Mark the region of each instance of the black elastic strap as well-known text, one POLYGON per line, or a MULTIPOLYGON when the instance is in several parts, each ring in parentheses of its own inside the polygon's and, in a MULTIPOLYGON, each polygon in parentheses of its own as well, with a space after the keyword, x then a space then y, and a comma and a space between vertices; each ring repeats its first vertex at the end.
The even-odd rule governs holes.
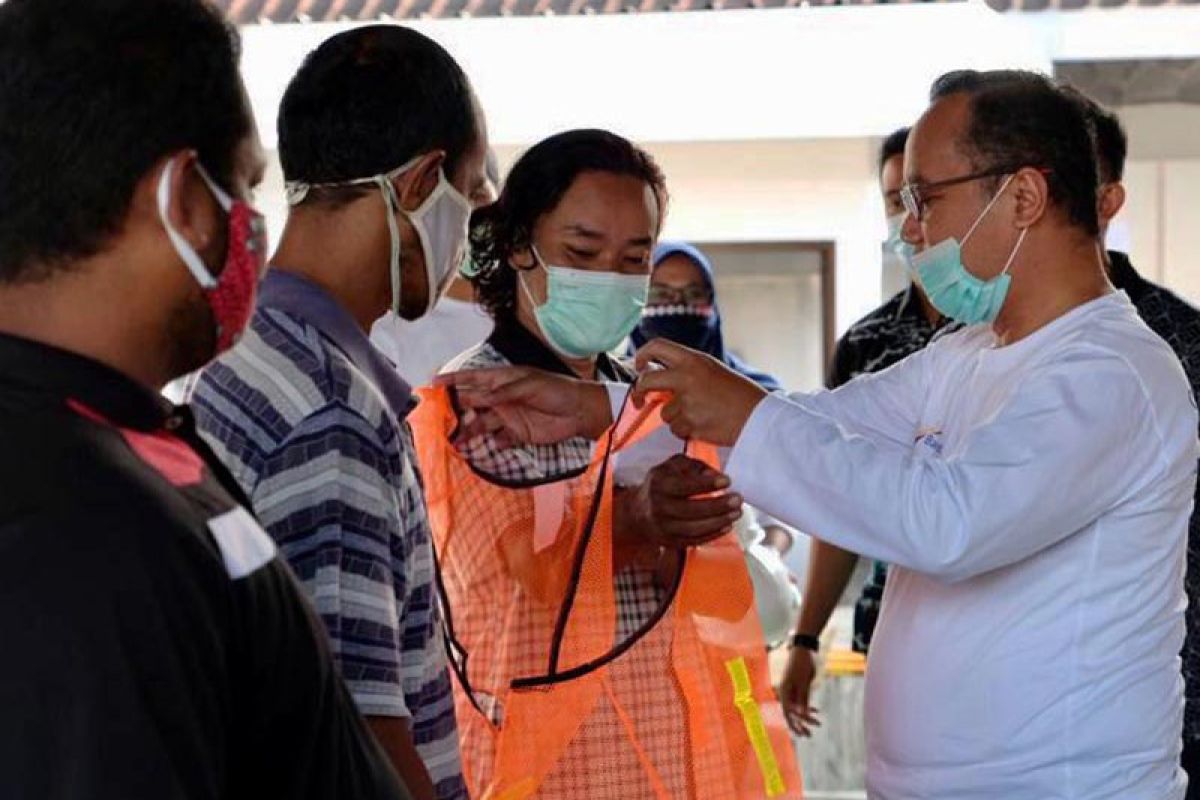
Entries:
MULTIPOLYGON (((606 481, 616 434, 615 425, 609 433, 601 468, 584 532, 577 546, 573 562, 570 582, 558 615, 551 644, 547 677, 557 677, 562 644, 578 590, 587 553, 593 534, 601 503, 604 495, 603 488, 606 481)), ((632 394, 632 386, 623 401, 618 419, 623 414, 632 394)))

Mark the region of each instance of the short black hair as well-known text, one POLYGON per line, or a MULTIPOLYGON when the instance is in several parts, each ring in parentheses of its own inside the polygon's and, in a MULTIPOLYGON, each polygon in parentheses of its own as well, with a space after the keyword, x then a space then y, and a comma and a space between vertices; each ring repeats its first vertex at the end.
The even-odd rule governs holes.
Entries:
POLYGON ((878 161, 878 171, 881 175, 885 166, 891 158, 904 155, 905 150, 911 129, 910 127, 904 127, 890 133, 884 140, 880 149, 878 161))
POLYGON ((1101 183, 1119 182, 1123 180, 1125 165, 1128 149, 1128 136, 1118 116, 1086 94, 1072 85, 1062 83, 1061 88, 1081 105, 1090 124, 1095 141, 1101 183))
MULTIPOLYGON (((403 26, 378 24, 358 28, 330 37, 308 55, 283 94, 278 120, 278 148, 285 180, 313 183, 346 181, 386 173, 425 152, 445 150, 444 170, 453 174, 462 156, 476 143, 479 131, 470 84, 464 72, 447 51, 426 36, 403 26)), ((358 196, 371 188, 340 187, 315 191, 310 196, 337 204, 358 196)))
POLYGON ((470 240, 473 261, 477 272, 471 279, 476 288, 477 299, 494 318, 512 312, 516 303, 516 274, 510 266, 511 255, 531 244, 533 228, 538 220, 557 206, 580 174, 598 172, 634 177, 645 182, 657 197, 660 229, 665 216, 668 198, 664 174, 650 154, 619 135, 603 130, 585 129, 565 132, 542 141, 522 155, 507 175, 497 202, 476 211, 472 218, 470 240))
POLYGON ((76 260, 98 254, 121 229, 137 184, 165 155, 191 148, 218 182, 229 186, 237 145, 253 128, 238 71, 240 44, 236 33, 207 1, 192 0, 8 0, 0 10, 0 284, 42 281, 76 260))
POLYGON ((1063 209, 1071 223, 1093 236, 1099 233, 1097 206, 1098 173, 1097 160, 1090 124, 1079 103, 1043 74, 1020 70, 1000 70, 985 72, 962 70, 942 75, 933 85, 930 98, 934 102, 955 94, 966 94, 970 100, 970 124, 960 145, 978 170, 1015 168, 1027 166, 1045 170, 1051 201, 1063 209))

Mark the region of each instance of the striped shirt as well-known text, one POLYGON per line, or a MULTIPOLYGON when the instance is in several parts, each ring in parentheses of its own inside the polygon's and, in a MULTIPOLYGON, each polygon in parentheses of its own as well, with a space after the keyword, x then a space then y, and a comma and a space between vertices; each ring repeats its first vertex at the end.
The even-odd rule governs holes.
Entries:
POLYGON ((258 309, 241 343, 205 369, 191 398, 201 432, 243 486, 261 520, 290 563, 326 625, 339 668, 359 708, 366 716, 409 717, 414 741, 441 800, 465 799, 449 675, 441 636, 430 531, 410 430, 404 418, 414 405, 411 392, 346 311, 318 286, 294 274, 273 269, 261 285, 258 309))

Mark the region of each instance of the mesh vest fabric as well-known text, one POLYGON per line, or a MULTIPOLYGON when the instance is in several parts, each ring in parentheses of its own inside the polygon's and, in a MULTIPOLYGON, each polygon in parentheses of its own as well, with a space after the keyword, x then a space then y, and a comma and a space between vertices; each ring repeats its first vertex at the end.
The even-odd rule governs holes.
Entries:
MULTIPOLYGON (((411 417, 439 561, 448 650, 457 676, 455 695, 465 776, 472 796, 480 800, 652 799, 659 800, 801 797, 799 772, 782 712, 769 683, 765 647, 743 554, 732 534, 665 559, 682 567, 660 570, 668 587, 663 607, 630 637, 619 634, 612 538, 613 486, 609 457, 662 424, 656 407, 626 414, 597 444, 592 462, 580 476, 532 487, 503 486, 476 472, 450 443, 458 420, 445 389, 422 390, 421 404, 411 417)), ((693 447, 691 455, 716 466, 715 448, 693 447)))

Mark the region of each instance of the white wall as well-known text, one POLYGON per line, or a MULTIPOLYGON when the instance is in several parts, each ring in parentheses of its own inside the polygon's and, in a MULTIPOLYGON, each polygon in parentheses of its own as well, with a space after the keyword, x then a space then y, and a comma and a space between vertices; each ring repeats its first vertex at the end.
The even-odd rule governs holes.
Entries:
POLYGON ((1110 230, 1110 243, 1128 249, 1135 265, 1144 276, 1169 287, 1194 303, 1200 304, 1200 135, 1200 107, 1179 105, 1161 105, 1119 109, 1130 138, 1130 152, 1126 170, 1127 205, 1110 230))
MULTIPOLYGON (((567 127, 604 126, 641 141, 790 139, 884 134, 920 111, 930 82, 947 69, 1021 67, 1048 70, 1051 63, 1040 43, 1017 19, 994 13, 980 0, 974 2, 707 12, 423 20, 407 23, 445 46, 472 79, 489 118, 493 140, 506 144, 529 144, 567 127)), ((273 147, 276 111, 283 90, 305 55, 330 35, 354 27, 352 23, 255 25, 244 29, 243 72, 265 141, 273 147)))

